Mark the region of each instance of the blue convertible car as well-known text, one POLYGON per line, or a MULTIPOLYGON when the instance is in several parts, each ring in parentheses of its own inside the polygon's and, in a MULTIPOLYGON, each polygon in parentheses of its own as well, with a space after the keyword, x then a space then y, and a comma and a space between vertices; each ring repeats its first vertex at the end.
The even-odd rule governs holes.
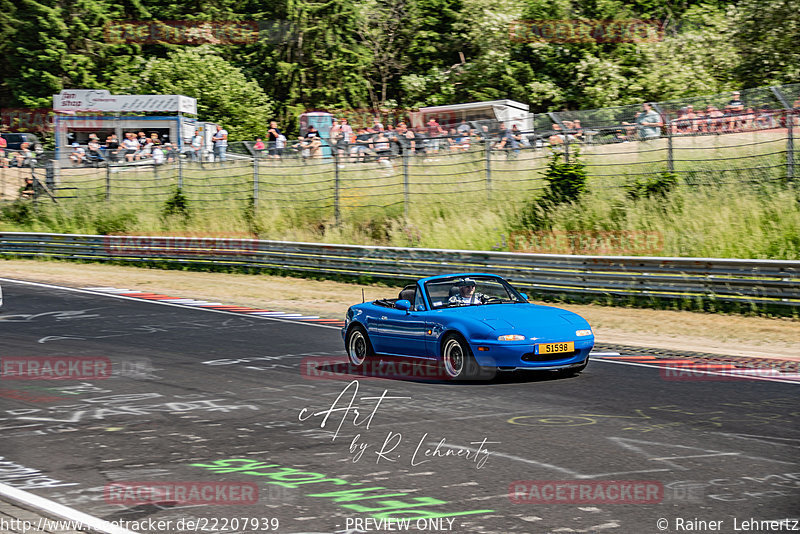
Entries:
POLYGON ((381 356, 396 356, 426 359, 439 365, 445 378, 468 379, 479 376, 481 368, 510 369, 558 370, 567 375, 577 374, 585 368, 594 342, 594 335, 587 321, 575 313, 553 307, 529 304, 526 295, 520 293, 501 277, 489 274, 468 273, 428 277, 404 288, 396 299, 377 300, 352 306, 347 311, 346 322, 342 332, 350 365, 362 367, 369 358, 381 356))

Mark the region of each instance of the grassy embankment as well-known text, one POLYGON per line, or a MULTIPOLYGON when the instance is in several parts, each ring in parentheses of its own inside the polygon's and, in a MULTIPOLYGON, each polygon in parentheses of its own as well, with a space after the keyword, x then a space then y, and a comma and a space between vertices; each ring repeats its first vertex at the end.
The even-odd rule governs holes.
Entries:
MULTIPOLYGON (((179 209, 165 215, 164 209, 178 182, 179 170, 175 165, 160 167, 155 175, 150 168, 128 169, 107 173, 106 169, 63 169, 61 179, 62 195, 74 194, 79 198, 62 200, 57 206, 47 200, 21 209, 4 208, 0 230, 93 233, 246 236, 285 240, 508 251, 510 236, 526 230, 520 226, 520 212, 541 194, 545 185, 542 175, 549 149, 524 152, 514 159, 493 153, 488 175, 482 151, 409 160, 407 216, 402 161, 389 166, 345 162, 338 172, 340 225, 335 224, 333 205, 338 176, 331 161, 300 163, 264 161, 258 166, 259 198, 255 211, 252 204, 254 169, 250 162, 201 167, 184 164, 181 173, 189 216, 185 217, 179 209)), ((680 184, 666 195, 632 199, 625 184, 666 170, 666 140, 582 148, 581 158, 589 172, 588 191, 578 203, 563 205, 550 212, 551 239, 536 233, 535 252, 794 259, 800 258, 800 199, 796 186, 785 183, 785 131, 674 139, 674 161, 680 184), (606 237, 601 247, 571 248, 563 236, 573 233, 606 237), (636 234, 650 241, 636 241, 636 234)), ((3 170, 0 179, 8 183, 21 178, 3 170)))

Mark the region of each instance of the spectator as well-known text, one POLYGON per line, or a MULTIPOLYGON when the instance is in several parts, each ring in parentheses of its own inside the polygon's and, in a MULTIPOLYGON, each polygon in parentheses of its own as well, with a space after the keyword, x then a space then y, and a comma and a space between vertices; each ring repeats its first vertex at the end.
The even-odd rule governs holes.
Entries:
POLYGON ((340 149, 339 145, 342 139, 342 133, 339 119, 334 118, 332 125, 329 131, 329 143, 332 149, 333 155, 336 156, 340 155, 340 149))
POLYGON ((381 119, 378 115, 373 118, 373 123, 372 128, 374 132, 381 132, 385 130, 383 123, 382 124, 381 119))
POLYGON ((149 144, 154 165, 158 165, 163 164, 165 160, 165 154, 163 149, 160 144, 156 144, 154 140, 149 139, 149 144))
POLYGON ((5 151, 7 148, 7 143, 6 139, 1 136, 0 137, 0 149, 1 151, 5 151))
POLYGON ((366 161, 367 156, 374 156, 375 154, 372 143, 373 137, 373 133, 369 131, 370 129, 360 128, 356 137, 356 159, 359 161, 366 161))
POLYGON ((166 162, 174 162, 178 155, 178 147, 173 145, 169 142, 163 143, 163 150, 165 154, 166 162))
POLYGON ((261 158, 263 157, 263 151, 265 150, 266 146, 262 139, 263 138, 257 138, 253 146, 253 149, 256 153, 256 157, 261 158))
POLYGON ((152 144, 155 145, 161 145, 162 143, 157 133, 154 132, 150 134, 150 139, 152 140, 152 144))
POLYGON ((399 122, 396 131, 398 145, 401 154, 413 153, 415 148, 415 136, 413 131, 407 128, 406 122, 399 122))
POLYGON ((190 144, 190 157, 193 162, 197 162, 201 160, 202 153, 203 139, 199 129, 196 129, 191 139, 190 144))
POLYGON ((566 140, 566 136, 563 133, 561 126, 557 123, 553 123, 552 128, 554 132, 549 138, 548 141, 551 146, 555 145, 564 144, 566 140))
POLYGON ((471 128, 467 122, 463 119, 460 122, 459 126, 457 128, 458 133, 462 136, 469 136, 471 132, 471 128))
MULTIPOLYGON (((280 155, 277 150, 277 143, 278 137, 283 135, 276 121, 270 121, 270 127, 268 131, 268 147, 269 157, 275 159, 279 159, 280 155)), ((285 137, 284 140, 285 143, 285 137)))
POLYGON ((17 161, 17 167, 33 167, 37 162, 36 158, 36 154, 30 149, 30 143, 26 142, 22 142, 20 146, 20 152, 16 155, 17 161))
POLYGON ((129 162, 140 159, 140 154, 141 146, 137 138, 135 133, 131 132, 126 134, 126 138, 124 139, 122 144, 124 149, 125 159, 129 162))
POLYGON ((393 125, 389 124, 384 134, 387 139, 389 143, 391 155, 396 156, 399 152, 399 143, 398 134, 393 125))
POLYGON ((83 163, 86 156, 85 151, 80 145, 79 143, 75 142, 71 145, 73 149, 69 157, 73 165, 80 165, 83 163))
POLYGON ((391 148, 389 140, 386 136, 383 131, 379 131, 374 138, 374 150, 378 158, 379 163, 386 166, 391 167, 391 162, 388 157, 391 155, 391 148))
POLYGON ((19 190, 19 199, 29 200, 33 199, 37 196, 34 182, 33 177, 29 176, 25 178, 25 183, 19 190))
POLYGON ((354 140, 354 133, 352 127, 348 123, 348 119, 342 118, 340 121, 340 128, 342 137, 340 143, 343 148, 345 155, 348 151, 348 147, 354 140))
POLYGON ((146 132, 140 131, 138 134, 138 142, 140 146, 140 149, 144 147, 148 139, 145 133, 146 132))
POLYGON ((428 139, 427 146, 433 154, 437 154, 440 147, 440 138, 447 133, 441 128, 440 124, 434 119, 430 119, 427 124, 427 135, 428 139))
POLYGON ((139 158, 150 158, 152 155, 154 146, 153 139, 147 138, 144 145, 139 152, 139 158))
POLYGON ((305 141, 309 150, 310 157, 315 158, 322 158, 322 138, 319 132, 315 126, 311 125, 305 136, 305 141))
POLYGON ((639 137, 643 140, 650 140, 660 138, 661 129, 663 123, 659 114, 655 111, 650 103, 643 103, 643 112, 637 117, 636 122, 639 137))
POLYGON ((119 141, 115 133, 113 133, 106 137, 106 142, 105 149, 110 161, 114 162, 118 161, 119 157, 119 148, 120 146, 119 141))
POLYGON ((215 134, 212 138, 214 144, 213 151, 214 149, 215 160, 221 163, 226 161, 226 155, 228 143, 228 133, 221 125, 217 125, 215 134))
POLYGON ((92 135, 90 138, 87 147, 87 159, 91 161, 95 161, 99 162, 105 160, 101 152, 101 147, 97 136, 92 135))

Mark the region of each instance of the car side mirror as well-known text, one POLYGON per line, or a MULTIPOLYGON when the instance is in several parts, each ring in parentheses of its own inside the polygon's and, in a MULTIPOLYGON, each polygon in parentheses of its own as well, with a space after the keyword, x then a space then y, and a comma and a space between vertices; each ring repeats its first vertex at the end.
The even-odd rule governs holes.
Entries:
POLYGON ((528 299, 528 295, 525 293, 520 293, 520 295, 526 302, 528 299))
POLYGON ((409 300, 399 300, 395 302, 395 307, 398 309, 403 310, 407 312, 411 309, 411 304, 409 300))

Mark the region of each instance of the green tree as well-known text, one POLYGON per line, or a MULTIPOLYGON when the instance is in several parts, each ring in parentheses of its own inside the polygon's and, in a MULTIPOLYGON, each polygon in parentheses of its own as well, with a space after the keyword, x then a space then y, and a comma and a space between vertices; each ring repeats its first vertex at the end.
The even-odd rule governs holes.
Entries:
POLYGON ((178 48, 163 59, 155 58, 145 62, 135 74, 121 73, 115 81, 114 86, 118 92, 166 94, 180 94, 196 98, 198 102, 198 115, 203 119, 223 124, 232 140, 252 139, 257 136, 262 136, 273 111, 273 104, 258 84, 244 75, 242 71, 218 55, 209 46, 178 48))

